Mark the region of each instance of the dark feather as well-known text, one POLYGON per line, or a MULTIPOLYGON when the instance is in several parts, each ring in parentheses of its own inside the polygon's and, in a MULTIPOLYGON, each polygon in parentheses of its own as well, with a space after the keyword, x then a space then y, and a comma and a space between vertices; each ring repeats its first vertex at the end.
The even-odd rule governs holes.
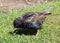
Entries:
POLYGON ((29 29, 29 30, 32 29, 36 29, 37 30, 41 28, 41 26, 43 23, 46 17, 52 13, 49 13, 49 11, 51 8, 51 6, 49 7, 45 10, 42 12, 29 12, 24 14, 20 17, 16 18, 13 23, 15 29, 16 28, 29 29))

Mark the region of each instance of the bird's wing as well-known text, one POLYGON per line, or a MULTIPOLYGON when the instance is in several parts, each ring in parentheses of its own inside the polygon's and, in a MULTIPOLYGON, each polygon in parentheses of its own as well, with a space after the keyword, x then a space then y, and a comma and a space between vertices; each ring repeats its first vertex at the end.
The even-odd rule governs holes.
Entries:
POLYGON ((24 14, 23 13, 23 18, 27 18, 32 16, 36 13, 32 12, 28 12, 24 14))
POLYGON ((23 16, 23 18, 24 18, 26 22, 31 22, 31 20, 35 17, 36 13, 32 12, 27 12, 29 13, 25 13, 23 16))

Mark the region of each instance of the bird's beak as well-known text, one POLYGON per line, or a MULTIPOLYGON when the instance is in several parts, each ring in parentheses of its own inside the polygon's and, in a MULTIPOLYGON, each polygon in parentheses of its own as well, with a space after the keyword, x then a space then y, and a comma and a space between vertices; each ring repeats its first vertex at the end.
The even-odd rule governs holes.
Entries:
POLYGON ((16 29, 14 29, 13 28, 12 33, 15 33, 16 31, 16 29))

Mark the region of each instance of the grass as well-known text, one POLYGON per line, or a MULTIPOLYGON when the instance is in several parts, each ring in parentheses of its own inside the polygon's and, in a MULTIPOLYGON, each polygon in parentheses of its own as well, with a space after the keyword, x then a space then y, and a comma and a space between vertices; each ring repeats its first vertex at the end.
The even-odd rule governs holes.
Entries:
POLYGON ((0 43, 60 43, 60 2, 49 2, 51 3, 46 3, 42 5, 37 5, 34 7, 31 6, 27 8, 25 8, 17 12, 16 10, 10 10, 10 12, 8 14, 4 15, 5 14, 0 14, 0 43), (12 35, 8 33, 13 30, 13 20, 16 18, 20 16, 26 12, 33 12, 31 11, 37 12, 35 11, 39 12, 37 11, 42 11, 48 6, 50 5, 53 5, 53 7, 50 12, 53 13, 51 15, 46 18, 44 24, 43 22, 42 29, 41 29, 39 34, 36 38, 34 35, 30 36, 26 35, 28 36, 24 35, 12 35))

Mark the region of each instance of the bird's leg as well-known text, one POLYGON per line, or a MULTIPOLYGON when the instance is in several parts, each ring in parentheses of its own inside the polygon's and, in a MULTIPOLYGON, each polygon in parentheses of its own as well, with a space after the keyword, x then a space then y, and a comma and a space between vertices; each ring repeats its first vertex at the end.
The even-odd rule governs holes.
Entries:
POLYGON ((36 35, 37 37, 39 33, 39 29, 38 28, 36 35))

